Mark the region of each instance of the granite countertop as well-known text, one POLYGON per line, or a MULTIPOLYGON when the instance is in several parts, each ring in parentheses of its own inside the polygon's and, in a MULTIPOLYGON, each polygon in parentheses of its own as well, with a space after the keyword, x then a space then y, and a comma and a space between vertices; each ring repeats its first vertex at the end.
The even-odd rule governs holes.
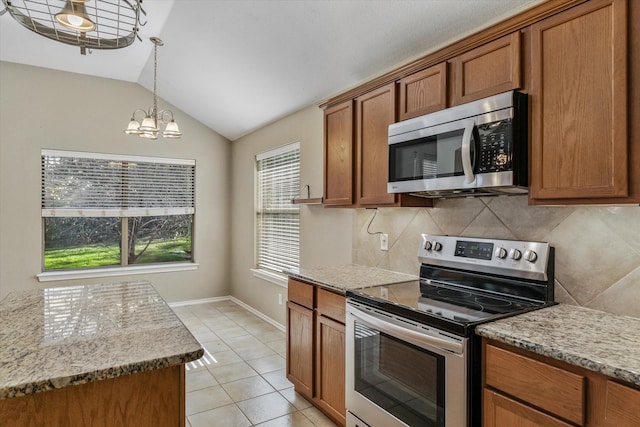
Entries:
POLYGON ((290 277, 302 280, 345 293, 347 290, 360 289, 368 287, 392 284, 418 280, 417 276, 371 267, 352 264, 347 265, 341 265, 327 266, 312 268, 299 268, 285 271, 290 277))
POLYGON ((203 349, 148 281, 52 288, 13 292, 0 301, 0 399, 19 396, 181 364, 198 359, 203 355, 203 349))
POLYGON ((633 384, 640 386, 640 318, 622 316, 566 304, 561 304, 477 326, 476 334, 489 338, 600 373, 633 384))

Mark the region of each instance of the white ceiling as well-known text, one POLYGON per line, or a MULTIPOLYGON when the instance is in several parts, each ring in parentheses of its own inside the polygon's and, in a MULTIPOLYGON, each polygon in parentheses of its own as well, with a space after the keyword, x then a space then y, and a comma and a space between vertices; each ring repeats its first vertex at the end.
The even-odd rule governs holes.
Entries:
MULTIPOLYGON (((143 40, 123 49, 111 50, 96 50, 85 56, 80 55, 79 48, 52 41, 29 31, 13 20, 8 13, 0 17, 0 60, 37 66, 139 83, 151 91, 153 87, 153 46, 148 37, 159 36, 165 43, 158 51, 158 95, 230 140, 234 140, 276 120, 307 106, 318 103, 345 90, 527 8, 544 0, 148 0, 143 2, 148 22, 139 32, 143 40)), ((123 105, 123 114, 128 115, 129 109, 123 105)))

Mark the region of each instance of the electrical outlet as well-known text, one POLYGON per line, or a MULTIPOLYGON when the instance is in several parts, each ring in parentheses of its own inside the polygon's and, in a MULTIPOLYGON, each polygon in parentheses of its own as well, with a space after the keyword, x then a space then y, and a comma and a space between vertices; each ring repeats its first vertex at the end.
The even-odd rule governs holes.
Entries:
POLYGON ((283 304, 283 297, 281 293, 279 293, 278 296, 278 304, 281 305, 283 304))
POLYGON ((388 251, 388 234, 381 234, 380 237, 380 249, 384 251, 388 251))

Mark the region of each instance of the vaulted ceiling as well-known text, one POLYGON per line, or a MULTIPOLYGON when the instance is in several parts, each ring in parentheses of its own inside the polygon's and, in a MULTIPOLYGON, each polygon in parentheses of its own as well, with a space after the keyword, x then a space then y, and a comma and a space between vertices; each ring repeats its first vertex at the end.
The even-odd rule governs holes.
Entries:
POLYGON ((80 54, 79 48, 52 41, 28 30, 13 20, 8 13, 0 17, 0 60, 139 83, 151 91, 153 87, 153 46, 148 37, 159 36, 165 43, 158 51, 158 95, 228 139, 234 140, 309 105, 315 104, 371 78, 530 7, 543 0, 148 0, 143 2, 147 24, 140 28, 141 40, 124 49, 94 51, 86 56, 80 54))

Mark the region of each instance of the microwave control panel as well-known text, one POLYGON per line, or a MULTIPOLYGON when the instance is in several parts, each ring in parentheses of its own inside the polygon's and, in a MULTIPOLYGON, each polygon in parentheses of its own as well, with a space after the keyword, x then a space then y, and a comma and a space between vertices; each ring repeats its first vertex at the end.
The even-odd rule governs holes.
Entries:
POLYGON ((511 149, 512 141, 512 119, 505 119, 494 122, 480 125, 477 126, 479 139, 478 148, 478 155, 477 172, 482 173, 507 171, 512 169, 511 149))

